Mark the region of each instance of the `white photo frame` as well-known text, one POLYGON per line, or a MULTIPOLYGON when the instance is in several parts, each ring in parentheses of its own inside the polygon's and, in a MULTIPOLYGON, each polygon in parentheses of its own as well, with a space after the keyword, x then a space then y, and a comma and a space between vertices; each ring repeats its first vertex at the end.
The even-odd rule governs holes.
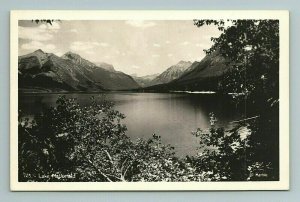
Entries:
POLYGON ((66 10, 21 10, 17 11, 11 11, 10 34, 10 60, 11 64, 10 69, 10 182, 12 191, 194 191, 217 190, 289 190, 289 15, 288 11, 264 10, 257 11, 245 10, 222 11, 222 10, 211 11, 191 10, 187 11, 163 10, 104 10, 100 11, 66 10), (182 20, 207 19, 278 19, 280 23, 280 72, 279 74, 280 84, 279 96, 280 102, 280 174, 279 181, 221 182, 19 182, 18 177, 18 76, 18 37, 18 20, 46 19, 54 19, 52 18, 63 20, 132 20, 136 19, 141 20, 182 20))

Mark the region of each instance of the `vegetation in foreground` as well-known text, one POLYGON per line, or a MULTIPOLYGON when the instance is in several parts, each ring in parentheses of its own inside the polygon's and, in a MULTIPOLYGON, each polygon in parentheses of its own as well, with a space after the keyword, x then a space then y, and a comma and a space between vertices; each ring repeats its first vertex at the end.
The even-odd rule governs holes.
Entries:
POLYGON ((229 131, 215 127, 215 117, 211 113, 211 128, 207 130, 198 129, 194 134, 199 138, 199 148, 202 148, 197 156, 188 156, 182 159, 177 157, 172 146, 162 144, 160 137, 154 134, 149 140, 138 139, 133 141, 126 134, 126 126, 120 123, 124 115, 113 109, 113 104, 106 101, 97 102, 91 97, 91 105, 87 107, 80 106, 75 99, 67 99, 63 96, 58 98, 56 107, 48 109, 31 121, 25 118, 19 118, 19 181, 106 181, 110 182, 119 181, 198 181, 255 180, 275 180, 277 175, 274 171, 272 162, 259 159, 257 155, 259 144, 252 139, 258 131, 248 125, 241 124, 229 131))

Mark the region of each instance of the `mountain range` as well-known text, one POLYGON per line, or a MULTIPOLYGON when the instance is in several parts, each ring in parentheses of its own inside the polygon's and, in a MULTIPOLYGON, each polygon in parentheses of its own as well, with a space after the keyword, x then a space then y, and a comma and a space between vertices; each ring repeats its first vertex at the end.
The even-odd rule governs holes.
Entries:
POLYGON ((223 57, 219 51, 214 52, 205 56, 200 62, 196 61, 192 63, 189 67, 187 67, 185 71, 183 71, 179 77, 166 83, 155 85, 147 87, 143 90, 166 91, 178 90, 187 91, 195 91, 204 90, 213 91, 217 90, 221 76, 225 74, 231 67, 231 64, 229 60, 223 57))
POLYGON ((46 53, 39 49, 29 54, 23 56, 19 56, 18 70, 19 90, 36 91, 84 91, 88 92, 93 91, 120 90, 130 90, 141 89, 144 91, 158 91, 187 90, 191 91, 204 90, 216 90, 221 76, 225 74, 230 68, 230 62, 221 55, 219 51, 207 55, 199 62, 181 61, 174 65, 168 68, 160 74, 149 75, 140 77, 133 75, 128 75, 114 69, 113 65, 102 62, 95 64, 83 58, 79 55, 75 53, 69 52, 60 57, 50 53, 46 53))
POLYGON ((132 77, 122 72, 115 71, 112 65, 110 65, 103 63, 97 65, 83 58, 79 55, 71 52, 67 52, 63 56, 59 57, 51 53, 46 53, 39 49, 29 54, 19 57, 18 63, 19 81, 19 89, 28 89, 32 91, 42 90, 43 91, 94 91, 115 90, 134 89, 140 87, 132 77))
POLYGON ((168 83, 180 77, 192 64, 191 62, 181 61, 180 62, 170 67, 163 72, 151 81, 151 85, 163 84, 168 83))
POLYGON ((135 74, 133 74, 131 75, 136 82, 142 87, 146 87, 151 85, 153 80, 154 79, 161 74, 155 74, 143 76, 138 76, 135 74))

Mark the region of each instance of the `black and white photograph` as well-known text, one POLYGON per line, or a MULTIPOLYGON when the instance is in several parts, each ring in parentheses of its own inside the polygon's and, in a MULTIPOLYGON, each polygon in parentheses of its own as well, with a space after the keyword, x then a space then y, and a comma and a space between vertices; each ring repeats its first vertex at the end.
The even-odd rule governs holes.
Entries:
POLYGON ((13 11, 11 21, 11 181, 13 190, 185 190, 252 190, 289 189, 289 176, 288 83, 288 12, 282 11, 113 11, 13 11))

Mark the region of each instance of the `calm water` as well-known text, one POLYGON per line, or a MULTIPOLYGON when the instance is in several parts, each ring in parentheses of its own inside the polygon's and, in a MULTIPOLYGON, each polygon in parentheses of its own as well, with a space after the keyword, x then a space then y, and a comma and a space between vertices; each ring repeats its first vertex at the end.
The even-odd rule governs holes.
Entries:
MULTIPOLYGON (((149 138, 154 133, 161 136, 163 143, 174 145, 176 151, 179 156, 183 156, 189 154, 195 154, 199 141, 190 133, 199 127, 204 129, 209 127, 209 113, 214 112, 218 120, 218 124, 225 125, 230 121, 234 120, 240 117, 234 105, 230 104, 229 98, 225 98, 214 94, 197 94, 153 93, 110 93, 106 94, 106 98, 115 103, 115 108, 127 116, 123 122, 128 127, 127 135, 133 138, 149 138)), ((19 108, 27 115, 31 115, 40 112, 43 106, 54 106, 57 98, 60 94, 19 94, 19 108)), ((90 102, 90 97, 93 96, 100 99, 101 95, 97 94, 66 94, 67 97, 77 98, 78 102, 84 105, 90 102)))

